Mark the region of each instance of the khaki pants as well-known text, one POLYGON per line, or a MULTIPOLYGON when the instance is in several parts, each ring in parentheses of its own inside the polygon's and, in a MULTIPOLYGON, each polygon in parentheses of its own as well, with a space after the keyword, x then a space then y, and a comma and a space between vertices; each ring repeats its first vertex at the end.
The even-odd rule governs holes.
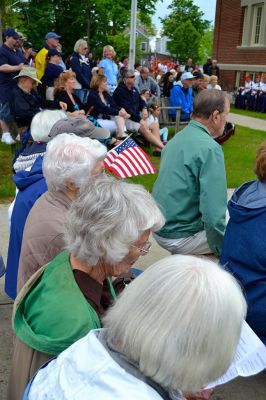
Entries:
POLYGON ((12 362, 12 366, 9 378, 7 400, 21 400, 24 392, 27 385, 30 380, 42 365, 54 356, 44 353, 42 353, 29 347, 23 342, 16 337, 14 344, 14 350, 12 362))

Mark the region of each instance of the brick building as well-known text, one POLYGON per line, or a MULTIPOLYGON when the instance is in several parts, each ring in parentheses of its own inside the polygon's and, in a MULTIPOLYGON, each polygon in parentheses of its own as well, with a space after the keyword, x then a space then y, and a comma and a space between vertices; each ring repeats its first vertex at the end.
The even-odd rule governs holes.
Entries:
POLYGON ((247 73, 253 77, 266 73, 266 1, 252 0, 217 0, 216 9, 214 39, 213 58, 217 59, 221 72, 220 81, 224 90, 232 90, 236 87, 243 84, 247 73))

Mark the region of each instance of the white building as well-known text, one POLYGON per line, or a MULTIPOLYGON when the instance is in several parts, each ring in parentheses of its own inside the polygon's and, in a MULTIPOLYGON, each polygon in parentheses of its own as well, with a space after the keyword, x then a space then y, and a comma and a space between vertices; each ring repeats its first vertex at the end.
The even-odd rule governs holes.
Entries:
POLYGON ((170 55, 169 51, 168 50, 168 41, 170 40, 167 36, 163 36, 161 37, 157 37, 155 43, 155 47, 156 53, 164 55, 170 55))

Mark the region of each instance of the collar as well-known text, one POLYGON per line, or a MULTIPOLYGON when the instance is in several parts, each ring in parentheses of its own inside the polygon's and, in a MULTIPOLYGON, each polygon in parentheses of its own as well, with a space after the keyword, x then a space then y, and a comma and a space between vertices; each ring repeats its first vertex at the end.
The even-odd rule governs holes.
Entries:
POLYGON ((197 121, 192 119, 189 123, 189 127, 190 126, 194 127, 199 128, 210 136, 212 137, 210 131, 208 130, 206 126, 201 123, 197 121))

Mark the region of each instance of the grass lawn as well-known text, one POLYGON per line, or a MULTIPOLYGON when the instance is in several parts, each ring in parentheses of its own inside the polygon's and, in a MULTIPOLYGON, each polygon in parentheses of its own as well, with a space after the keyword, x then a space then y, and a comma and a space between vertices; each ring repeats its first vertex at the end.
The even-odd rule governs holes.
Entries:
MULTIPOLYGON (((224 143, 222 147, 224 151, 227 176, 227 184, 228 188, 234 188, 240 185, 246 181, 254 179, 253 166, 257 150, 262 141, 266 139, 266 132, 255 130, 237 125, 235 136, 228 141, 224 143)), ((11 200, 15 193, 15 187, 12 180, 11 164, 13 155, 10 146, 0 143, 0 201, 3 202, 11 200)), ((130 178, 128 181, 144 185, 150 192, 158 174, 154 175, 147 175, 130 178)), ((152 149, 148 147, 144 149, 150 156, 152 162, 158 173, 160 162, 160 158, 151 156, 152 149)))
POLYGON ((254 111, 240 109, 236 108, 232 105, 230 107, 230 112, 240 115, 256 118, 264 120, 266 120, 266 113, 262 113, 254 111))

